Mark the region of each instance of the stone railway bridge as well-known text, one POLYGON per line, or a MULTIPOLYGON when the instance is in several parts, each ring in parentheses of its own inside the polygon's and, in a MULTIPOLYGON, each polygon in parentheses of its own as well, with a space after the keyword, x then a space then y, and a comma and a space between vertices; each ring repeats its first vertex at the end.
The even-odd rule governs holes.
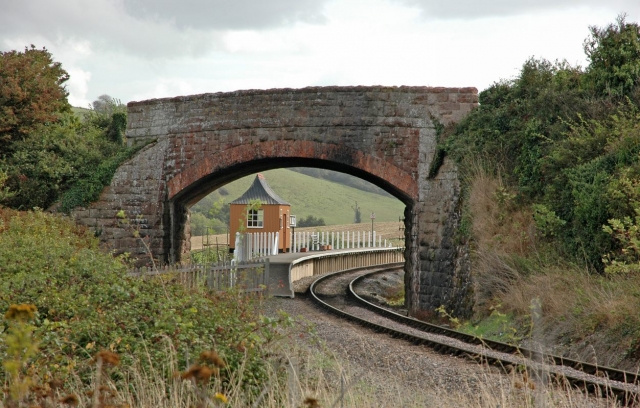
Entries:
POLYGON ((348 173, 366 180, 386 190, 406 204, 405 292, 410 315, 428 315, 441 305, 464 315, 470 311, 470 285, 467 248, 456 245, 453 236, 459 224, 459 183, 456 166, 446 158, 438 160, 436 122, 444 125, 461 120, 478 102, 476 88, 376 87, 313 87, 301 89, 252 90, 158 99, 128 103, 127 144, 133 145, 145 144, 136 156, 121 166, 97 203, 73 213, 78 221, 99 231, 102 242, 118 253, 129 252, 136 257, 145 257, 145 250, 140 241, 132 236, 131 228, 115 218, 115 213, 124 209, 133 225, 149 238, 151 251, 162 262, 179 262, 189 251, 188 208, 208 193, 236 179, 259 171, 284 167, 319 167, 348 173))

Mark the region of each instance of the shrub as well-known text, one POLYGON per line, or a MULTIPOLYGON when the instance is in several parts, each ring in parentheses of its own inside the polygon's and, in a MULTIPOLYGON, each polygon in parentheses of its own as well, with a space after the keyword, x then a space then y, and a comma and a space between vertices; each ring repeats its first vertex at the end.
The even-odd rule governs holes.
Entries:
POLYGON ((31 45, 22 52, 14 51, 0 52, 0 99, 1 103, 0 116, 0 158, 12 150, 12 144, 25 138, 35 129, 44 124, 57 122, 59 113, 71 111, 67 99, 67 93, 64 83, 69 79, 69 75, 61 66, 60 62, 54 62, 52 55, 44 48, 40 50, 31 45))
POLYGON ((301 218, 297 223, 297 227, 304 228, 302 227, 307 227, 326 226, 325 222, 323 218, 318 218, 311 215, 309 215, 305 218, 301 218))
POLYGON ((590 84, 599 93, 609 93, 616 96, 623 95, 629 95, 640 82, 640 26, 636 23, 630 23, 626 21, 626 15, 622 14, 618 16, 615 24, 610 24, 606 27, 602 28, 594 26, 590 27, 590 36, 585 40, 584 49, 590 63, 587 71, 590 84))
POLYGON ((600 272, 603 271, 602 256, 614 249, 615 242, 601 229, 608 219, 634 216, 630 203, 628 183, 622 183, 621 177, 636 178, 640 175, 640 116, 638 108, 631 99, 612 99, 610 94, 593 94, 593 90, 585 84, 585 73, 564 63, 529 60, 524 64, 519 77, 511 81, 497 83, 480 94, 480 107, 468 115, 444 142, 443 147, 459 164, 460 169, 472 169, 478 160, 483 163, 488 174, 503 177, 506 186, 515 193, 513 204, 523 208, 532 207, 539 233, 548 239, 552 236, 559 253, 600 272))
MULTIPOLYGON (((100 252, 97 240, 81 228, 60 217, 48 215, 39 211, 28 212, 0 209, 0 300, 0 310, 7 310, 11 304, 34 304, 37 308, 33 332, 40 342, 40 350, 31 363, 41 375, 63 379, 78 376, 88 382, 91 375, 90 357, 95 351, 103 349, 118 353, 125 364, 135 361, 147 362, 157 367, 162 367, 167 346, 177 350, 181 367, 185 367, 190 357, 215 347, 229 367, 220 374, 224 378, 235 375, 239 365, 243 365, 244 382, 250 390, 260 385, 265 369, 263 345, 274 337, 279 322, 288 320, 287 315, 279 319, 261 319, 257 312, 258 298, 244 297, 232 292, 214 293, 191 291, 162 279, 146 279, 130 277, 123 259, 100 252)), ((0 334, 0 360, 5 360, 7 351, 4 334, 0 334)), ((5 319, 0 327, 9 324, 5 319)))
POLYGON ((9 197, 4 197, 3 204, 18 209, 47 208, 62 198, 62 207, 67 212, 75 206, 87 204, 98 197, 104 186, 108 185, 118 166, 141 148, 129 148, 112 142, 106 138, 104 132, 88 123, 81 123, 70 114, 63 117, 58 123, 39 127, 23 139, 13 144, 13 153, 0 162, 0 169, 4 168, 7 175, 6 185, 13 194, 9 197))
POLYGON ((603 231, 614 238, 619 244, 620 249, 616 251, 606 254, 603 259, 605 266, 605 272, 609 274, 623 274, 636 273, 640 272, 640 208, 635 208, 635 218, 627 217, 620 219, 610 219, 607 225, 603 226, 603 231))

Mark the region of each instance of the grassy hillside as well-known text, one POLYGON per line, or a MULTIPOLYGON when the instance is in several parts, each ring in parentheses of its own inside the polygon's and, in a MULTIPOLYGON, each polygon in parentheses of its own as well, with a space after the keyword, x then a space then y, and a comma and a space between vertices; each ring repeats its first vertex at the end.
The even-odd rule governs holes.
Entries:
MULTIPOLYGON (((389 221, 396 221, 404 212, 404 204, 396 199, 367 192, 325 180, 312 177, 286 169, 278 169, 263 172, 268 183, 276 193, 291 204, 293 213, 300 219, 312 215, 318 218, 324 218, 326 225, 352 224, 354 220, 354 211, 351 207, 357 202, 361 210, 362 223, 370 223, 370 216, 373 211, 376 215, 376 221, 382 222, 389 221)), ((241 196, 249 188, 256 175, 252 175, 237 180, 212 193, 192 208, 192 212, 206 212, 211 204, 221 198, 227 203, 241 196)))
POLYGON ((83 118, 84 114, 85 114, 91 111, 90 110, 86 108, 76 107, 72 107, 71 109, 73 113, 77 116, 81 118, 83 118))

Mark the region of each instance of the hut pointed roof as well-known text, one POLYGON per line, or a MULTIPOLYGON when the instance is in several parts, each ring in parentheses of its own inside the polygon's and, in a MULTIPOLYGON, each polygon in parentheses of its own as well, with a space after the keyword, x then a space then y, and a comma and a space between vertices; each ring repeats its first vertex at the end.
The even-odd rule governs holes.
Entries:
POLYGON ((268 204, 291 205, 275 193, 268 184, 264 176, 260 173, 258 173, 253 183, 247 191, 240 197, 229 203, 232 204, 249 204, 251 200, 259 199, 263 205, 268 204))

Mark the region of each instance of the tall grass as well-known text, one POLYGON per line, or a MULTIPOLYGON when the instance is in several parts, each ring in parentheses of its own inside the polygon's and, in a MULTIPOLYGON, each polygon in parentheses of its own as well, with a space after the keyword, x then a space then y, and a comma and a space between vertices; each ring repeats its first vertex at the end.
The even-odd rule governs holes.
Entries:
POLYGON ((473 223, 471 244, 473 249, 472 267, 476 298, 476 316, 474 324, 482 326, 483 319, 496 310, 510 316, 511 329, 519 334, 513 337, 555 353, 595 362, 594 355, 598 356, 598 363, 636 371, 640 360, 640 317, 637 312, 640 308, 640 276, 608 277, 593 274, 583 268, 565 260, 552 245, 553 241, 537 235, 531 209, 506 188, 499 177, 487 174, 478 167, 468 178, 469 191, 468 210, 473 223), (533 305, 539 305, 540 316, 533 321, 533 305))
POLYGON ((298 344, 289 344, 286 352, 281 351, 270 362, 267 383, 259 394, 248 394, 241 378, 247 378, 240 373, 224 383, 214 376, 204 384, 184 378, 184 367, 179 366, 175 348, 167 347, 165 363, 161 366, 136 363, 118 369, 118 375, 124 378, 124 386, 118 386, 107 376, 98 384, 83 385, 79 380, 48 400, 58 402, 71 395, 77 396, 78 407, 125 407, 178 408, 228 406, 277 408, 286 407, 341 407, 350 408, 373 407, 395 407, 484 408, 507 407, 537 408, 542 406, 552 408, 619 407, 621 403, 611 398, 596 398, 565 384, 544 383, 517 372, 499 377, 488 368, 469 378, 449 378, 449 383, 408 385, 409 379, 398 373, 397 367, 381 367, 377 373, 363 373, 325 349, 319 352, 319 348, 298 344), (102 403, 94 404, 92 392, 99 388, 106 395, 102 403))

